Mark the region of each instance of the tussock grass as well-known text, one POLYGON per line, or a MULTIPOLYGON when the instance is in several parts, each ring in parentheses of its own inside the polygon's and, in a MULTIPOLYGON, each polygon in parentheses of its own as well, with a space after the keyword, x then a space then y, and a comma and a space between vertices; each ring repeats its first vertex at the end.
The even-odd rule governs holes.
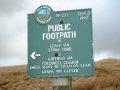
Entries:
MULTIPOLYGON (((120 60, 118 59, 105 59, 95 63, 95 76, 93 77, 75 77, 72 79, 73 89, 71 90, 120 90, 120 60)), ((52 80, 49 78, 35 78, 29 79, 27 76, 27 66, 16 66, 12 67, 0 67, 0 90, 52 90, 52 80)))
POLYGON ((117 77, 94 77, 96 78, 91 78, 85 79, 85 80, 81 82, 79 81, 75 82, 73 86, 73 90, 120 90, 120 76, 119 78, 117 77))
POLYGON ((120 90, 120 59, 105 59, 103 60, 102 60, 98 62, 95 63, 95 76, 93 77, 87 77, 85 78, 86 77, 80 78, 76 78, 78 79, 74 82, 73 83, 73 90, 120 90))

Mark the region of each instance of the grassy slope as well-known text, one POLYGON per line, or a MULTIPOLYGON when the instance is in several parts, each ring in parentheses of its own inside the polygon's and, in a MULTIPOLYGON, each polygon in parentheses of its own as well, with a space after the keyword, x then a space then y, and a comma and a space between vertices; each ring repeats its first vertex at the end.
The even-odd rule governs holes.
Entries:
MULTIPOLYGON (((74 77, 73 80, 73 90, 120 90, 120 60, 116 59, 105 59, 100 61, 96 63, 95 64, 95 76, 93 77, 81 77, 83 78, 78 77, 74 77)), ((15 66, 13 67, 6 67, 0 68, 0 90, 51 90, 51 84, 52 82, 50 78, 43 79, 38 78, 30 79, 27 78, 27 66, 15 66)))
POLYGON ((73 84, 73 90, 120 90, 120 60, 118 59, 105 59, 100 61, 96 63, 95 64, 95 75, 94 77, 78 78, 73 84))

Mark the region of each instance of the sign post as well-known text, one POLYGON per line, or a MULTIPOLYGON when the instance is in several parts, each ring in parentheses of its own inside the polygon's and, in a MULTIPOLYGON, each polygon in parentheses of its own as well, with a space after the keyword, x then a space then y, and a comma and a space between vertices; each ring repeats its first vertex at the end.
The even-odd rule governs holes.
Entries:
POLYGON ((72 87, 71 82, 72 84, 71 77, 66 77, 64 78, 53 78, 53 83, 52 87, 53 85, 53 90, 73 90, 71 89, 72 87))
POLYGON ((77 76, 92 76, 94 75, 93 62, 93 48, 92 27, 92 10, 90 9, 66 10, 68 11, 58 11, 54 12, 51 7, 44 5, 43 5, 36 9, 35 13, 31 14, 28 14, 28 76, 31 78, 45 78, 50 77, 54 78, 53 81, 53 90, 58 90, 62 89, 61 90, 65 90, 63 88, 67 89, 70 90, 70 77, 77 76))

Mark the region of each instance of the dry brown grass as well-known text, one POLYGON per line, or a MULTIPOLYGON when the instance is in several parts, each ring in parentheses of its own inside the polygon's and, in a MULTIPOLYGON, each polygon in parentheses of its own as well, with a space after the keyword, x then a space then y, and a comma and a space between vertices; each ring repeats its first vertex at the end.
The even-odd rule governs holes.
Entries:
POLYGON ((27 77, 27 67, 25 66, 17 66, 15 67, 8 67, 0 68, 0 90, 51 90, 51 79, 47 78, 45 79, 41 78, 43 79, 38 78, 30 79, 27 77))
MULTIPOLYGON (((95 63, 95 76, 93 77, 75 77, 71 80, 73 80, 72 85, 73 83, 73 90, 120 90, 120 60, 118 59, 105 59, 95 63)), ((13 67, 1 67, 0 70, 0 90, 51 90, 52 82, 50 78, 39 78, 29 79, 27 76, 27 66, 15 66, 13 67)))
POLYGON ((73 86, 73 90, 120 90, 120 78, 114 77, 97 77, 93 78, 88 78, 84 80, 83 79, 81 83, 81 80, 76 81, 73 86))
POLYGON ((105 59, 103 60, 102 60, 98 62, 95 63, 95 76, 93 77, 87 77, 79 78, 74 82, 73 83, 73 90, 120 90, 120 59, 105 59))

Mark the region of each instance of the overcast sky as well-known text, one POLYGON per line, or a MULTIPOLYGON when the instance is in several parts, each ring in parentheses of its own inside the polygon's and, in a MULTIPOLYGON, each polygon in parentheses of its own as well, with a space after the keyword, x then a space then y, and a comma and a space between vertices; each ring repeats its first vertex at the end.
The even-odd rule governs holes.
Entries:
POLYGON ((55 11, 68 10, 75 9, 92 8, 93 14, 93 28, 94 48, 94 58, 96 61, 101 59, 104 58, 120 58, 120 12, 119 7, 120 9, 120 0, 0 0, 0 66, 7 66, 16 65, 27 64, 27 14, 30 13, 34 13, 36 9, 36 8, 42 5, 49 5, 55 11))

